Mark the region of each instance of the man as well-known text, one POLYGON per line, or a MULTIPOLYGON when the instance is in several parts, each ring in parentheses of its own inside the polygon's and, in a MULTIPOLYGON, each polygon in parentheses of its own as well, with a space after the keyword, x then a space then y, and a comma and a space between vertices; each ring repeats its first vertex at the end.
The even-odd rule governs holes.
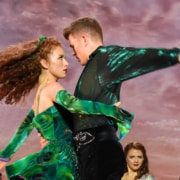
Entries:
MULTIPOLYGON (((70 26, 65 28, 63 33, 65 38, 69 41, 70 46, 73 50, 74 56, 78 59, 79 63, 85 67, 80 77, 75 90, 75 96, 81 99, 97 101, 109 104, 113 104, 121 100, 119 96, 121 84, 124 81, 159 69, 168 67, 177 64, 180 60, 179 49, 147 49, 143 48, 139 49, 122 47, 114 45, 108 46, 103 46, 103 33, 100 24, 95 19, 86 17, 75 20, 70 26)), ((120 180, 123 175, 125 164, 125 159, 121 145, 116 136, 116 123, 112 121, 112 119, 102 116, 86 115, 75 115, 73 118, 75 132, 74 137, 77 147, 77 152, 79 160, 79 172, 80 180, 120 180), (81 141, 83 137, 83 143, 81 141)))

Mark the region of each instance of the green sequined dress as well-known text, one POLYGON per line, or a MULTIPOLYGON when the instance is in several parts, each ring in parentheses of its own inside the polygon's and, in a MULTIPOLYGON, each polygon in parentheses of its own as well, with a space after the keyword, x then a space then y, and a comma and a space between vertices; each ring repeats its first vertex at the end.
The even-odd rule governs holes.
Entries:
POLYGON ((25 179, 29 180, 33 179, 54 180, 76 180, 77 161, 77 157, 75 153, 71 130, 65 121, 60 109, 64 108, 72 113, 85 114, 89 114, 104 115, 109 116, 115 120, 116 122, 121 123, 123 128, 128 132, 132 121, 135 116, 122 109, 117 107, 95 102, 90 101, 80 100, 71 95, 67 91, 63 90, 58 92, 56 96, 56 103, 43 112, 35 116, 33 110, 31 109, 26 117, 9 143, 0 153, 0 160, 8 162, 12 156, 18 149, 26 139, 34 128, 35 128, 41 133, 44 138, 48 140, 48 144, 39 152, 31 154, 7 166, 6 169, 7 175, 9 179, 15 176, 21 176, 25 179))

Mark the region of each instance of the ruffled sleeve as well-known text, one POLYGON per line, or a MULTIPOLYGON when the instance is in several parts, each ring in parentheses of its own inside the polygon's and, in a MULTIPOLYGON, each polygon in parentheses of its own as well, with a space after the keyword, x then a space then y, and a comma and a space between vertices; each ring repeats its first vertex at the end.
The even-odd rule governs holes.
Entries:
POLYGON ((18 129, 13 137, 5 148, 1 151, 0 152, 0 161, 4 161, 6 162, 10 161, 10 160, 12 156, 19 148, 27 138, 31 132, 34 126, 33 125, 32 120, 34 116, 34 114, 32 110, 31 109, 29 113, 26 117, 18 129))
POLYGON ((65 90, 62 90, 58 92, 56 96, 56 103, 57 103, 62 106, 66 109, 72 113, 85 114, 102 115, 110 117, 114 119, 118 126, 120 131, 120 139, 126 135, 129 131, 131 127, 131 124, 135 116, 129 112, 121 108, 117 107, 113 105, 103 104, 105 103, 96 102, 85 100, 81 100, 70 94, 65 90))

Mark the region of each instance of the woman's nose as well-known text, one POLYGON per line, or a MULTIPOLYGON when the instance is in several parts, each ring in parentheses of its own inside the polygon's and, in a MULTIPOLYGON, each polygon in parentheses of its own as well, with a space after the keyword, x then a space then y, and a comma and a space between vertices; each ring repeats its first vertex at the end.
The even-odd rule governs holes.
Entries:
POLYGON ((64 58, 64 62, 66 66, 69 66, 69 64, 67 60, 65 59, 64 58))
POLYGON ((133 159, 136 161, 134 162, 138 162, 138 158, 133 159))

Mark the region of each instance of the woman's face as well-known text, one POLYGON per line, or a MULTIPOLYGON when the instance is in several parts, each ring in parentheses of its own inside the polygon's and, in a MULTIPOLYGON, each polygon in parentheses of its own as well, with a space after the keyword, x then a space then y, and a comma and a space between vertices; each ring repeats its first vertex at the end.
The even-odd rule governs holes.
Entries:
POLYGON ((46 64, 50 74, 56 78, 57 79, 64 78, 66 76, 68 67, 69 64, 65 58, 65 55, 63 49, 59 46, 52 48, 50 55, 49 53, 48 58, 47 64, 46 64))
POLYGON ((134 149, 130 149, 127 155, 126 159, 127 165, 132 171, 136 171, 142 166, 144 159, 143 154, 141 150, 134 149))

